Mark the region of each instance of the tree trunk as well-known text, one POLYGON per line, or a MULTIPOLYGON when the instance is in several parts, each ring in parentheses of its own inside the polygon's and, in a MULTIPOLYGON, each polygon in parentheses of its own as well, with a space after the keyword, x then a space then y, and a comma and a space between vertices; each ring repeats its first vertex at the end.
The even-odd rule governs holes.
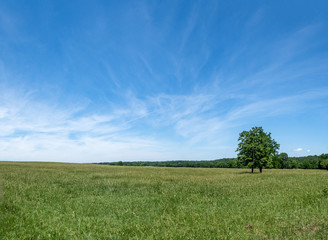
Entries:
POLYGON ((262 173, 262 167, 260 167, 260 173, 262 173))
POLYGON ((252 165, 252 173, 254 173, 254 167, 252 165))

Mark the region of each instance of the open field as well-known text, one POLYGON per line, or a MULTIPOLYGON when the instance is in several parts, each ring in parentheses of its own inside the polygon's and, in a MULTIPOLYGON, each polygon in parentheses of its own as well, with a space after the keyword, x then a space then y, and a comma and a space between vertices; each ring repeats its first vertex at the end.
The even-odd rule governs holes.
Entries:
POLYGON ((0 217, 0 239, 7 239, 328 239, 328 170, 264 170, 263 174, 249 174, 249 169, 215 169, 128 167, 106 166, 81 164, 0 162, 0 194, 1 200, 0 217))

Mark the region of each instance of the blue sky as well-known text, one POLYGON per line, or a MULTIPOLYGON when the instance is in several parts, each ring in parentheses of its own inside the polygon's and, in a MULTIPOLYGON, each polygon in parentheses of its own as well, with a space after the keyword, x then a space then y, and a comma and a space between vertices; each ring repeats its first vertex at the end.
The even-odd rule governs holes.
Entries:
POLYGON ((188 1, 59 1, 8 1, 0 1, 0 160, 56 161, 81 162, 193 159, 197 160, 235 157, 239 132, 261 125, 281 145, 280 152, 287 152, 290 156, 317 155, 328 152, 328 1, 188 1))

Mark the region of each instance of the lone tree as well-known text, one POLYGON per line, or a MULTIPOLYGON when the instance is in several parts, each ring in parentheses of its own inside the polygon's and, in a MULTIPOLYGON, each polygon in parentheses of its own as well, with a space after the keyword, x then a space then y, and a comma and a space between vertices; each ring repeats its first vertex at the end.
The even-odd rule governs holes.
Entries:
POLYGON ((254 127, 249 131, 245 131, 241 132, 238 139, 239 143, 236 152, 238 152, 238 159, 237 157, 238 162, 245 166, 252 167, 252 173, 254 172, 254 168, 259 168, 262 174, 262 167, 272 167, 272 157, 276 154, 280 146, 275 140, 271 138, 271 133, 265 133, 262 127, 254 127))

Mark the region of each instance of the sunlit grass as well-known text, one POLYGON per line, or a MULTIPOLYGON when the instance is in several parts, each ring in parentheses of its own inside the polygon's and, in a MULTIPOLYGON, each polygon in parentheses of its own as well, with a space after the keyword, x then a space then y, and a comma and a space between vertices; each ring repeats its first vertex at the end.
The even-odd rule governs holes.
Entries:
POLYGON ((328 171, 312 170, 264 170, 264 174, 250 174, 248 169, 203 169, 101 166, 97 165, 50 163, 18 163, 0 162, 0 197, 2 190, 0 229, 1 239, 203 239, 328 239, 328 171))

